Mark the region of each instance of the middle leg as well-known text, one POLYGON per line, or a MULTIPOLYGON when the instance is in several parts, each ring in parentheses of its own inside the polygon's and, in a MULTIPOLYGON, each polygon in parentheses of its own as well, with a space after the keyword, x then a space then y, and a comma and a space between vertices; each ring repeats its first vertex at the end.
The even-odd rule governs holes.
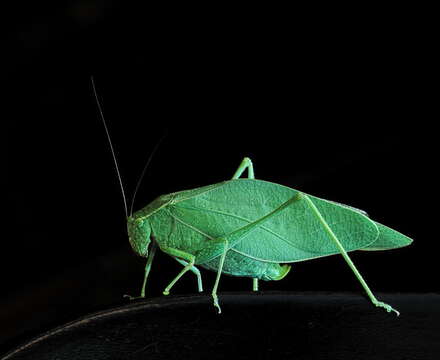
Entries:
MULTIPOLYGON (((189 270, 195 274, 197 278, 198 290, 199 292, 203 292, 202 280, 200 270, 194 266, 192 266, 189 270)), ((175 257, 174 258, 175 260, 184 266, 188 266, 189 263, 179 258, 175 257)))
POLYGON ((189 253, 182 251, 178 249, 162 246, 159 248, 164 252, 170 255, 174 258, 179 258, 188 261, 188 262, 181 271, 168 285, 163 292, 164 295, 169 295, 169 291, 174 285, 185 273, 193 268, 195 261, 195 256, 189 253))

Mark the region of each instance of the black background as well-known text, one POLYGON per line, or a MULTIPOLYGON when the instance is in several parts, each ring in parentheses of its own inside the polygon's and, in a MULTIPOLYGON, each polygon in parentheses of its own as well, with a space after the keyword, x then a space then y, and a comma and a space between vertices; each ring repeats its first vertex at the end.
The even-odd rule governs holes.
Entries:
MULTIPOLYGON (((296 188, 314 195, 364 209, 375 219, 415 239, 411 247, 387 252, 353 253, 352 257, 373 290, 389 292, 436 292, 436 222, 429 207, 435 196, 436 144, 432 118, 427 109, 432 97, 430 89, 429 50, 419 25, 396 15, 396 10, 328 17, 327 8, 310 14, 270 9, 133 8, 119 1, 74 1, 17 10, 19 16, 11 31, 11 50, 8 54, 9 94, 3 116, 7 129, 7 181, 3 197, 8 198, 6 230, 1 245, 0 337, 3 343, 96 310, 123 303, 122 294, 137 295, 142 281, 144 260, 133 254, 127 240, 123 203, 110 150, 92 93, 90 75, 94 76, 117 157, 129 203, 144 163, 161 137, 167 134, 156 153, 138 193, 134 208, 141 208, 158 195, 218 182, 230 178, 245 155, 253 158, 256 177, 296 188)), ((297 264, 282 282, 260 283, 263 290, 326 290, 362 292, 359 285, 341 257, 335 256, 297 264)), ((163 254, 155 259, 147 295, 157 297, 181 267, 163 254)), ((250 289, 252 280, 223 277, 219 292, 250 289)), ((192 275, 184 277, 174 288, 174 294, 191 293, 197 289, 192 275)), ((204 272, 205 285, 209 290, 215 274, 204 272)))

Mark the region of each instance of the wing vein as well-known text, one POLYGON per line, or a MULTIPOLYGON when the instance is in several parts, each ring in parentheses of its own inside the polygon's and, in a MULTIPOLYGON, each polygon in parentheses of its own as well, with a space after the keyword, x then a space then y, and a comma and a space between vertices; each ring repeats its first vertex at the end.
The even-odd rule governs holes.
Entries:
MULTIPOLYGON (((185 206, 180 205, 175 207, 191 210, 198 211, 206 211, 217 214, 233 217, 239 219, 248 223, 252 223, 252 220, 233 214, 222 211, 205 208, 201 208, 186 206, 185 206)), ((284 242, 288 245, 292 247, 302 251, 306 251, 310 253, 314 253, 318 254, 319 252, 318 251, 314 251, 302 249, 300 247, 296 246, 280 235, 269 228, 265 227, 264 225, 260 225, 259 228, 271 234, 284 242)), ((191 227, 191 225, 187 224, 187 226, 191 227)), ((178 219, 175 216, 176 220, 178 219)))
POLYGON ((187 227, 195 231, 212 240, 214 239, 213 237, 205 233, 199 229, 194 226, 187 223, 183 221, 170 212, 168 209, 165 209, 166 212, 174 219, 178 222, 187 227))

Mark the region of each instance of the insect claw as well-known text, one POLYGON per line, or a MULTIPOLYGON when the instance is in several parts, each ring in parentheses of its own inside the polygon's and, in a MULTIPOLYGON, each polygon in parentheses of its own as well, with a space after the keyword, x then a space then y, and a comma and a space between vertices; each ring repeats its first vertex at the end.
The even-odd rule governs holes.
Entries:
POLYGON ((396 313, 398 317, 400 314, 400 312, 396 310, 391 306, 390 305, 383 302, 377 301, 375 304, 376 307, 380 307, 384 308, 387 312, 391 312, 392 311, 396 313))
POLYGON ((218 298, 217 296, 213 294, 212 297, 213 295, 213 302, 214 306, 218 309, 218 314, 221 314, 221 307, 220 307, 218 302, 218 298))
POLYGON ((397 316, 400 316, 400 312, 391 307, 390 306, 390 311, 391 311, 395 312, 397 316))

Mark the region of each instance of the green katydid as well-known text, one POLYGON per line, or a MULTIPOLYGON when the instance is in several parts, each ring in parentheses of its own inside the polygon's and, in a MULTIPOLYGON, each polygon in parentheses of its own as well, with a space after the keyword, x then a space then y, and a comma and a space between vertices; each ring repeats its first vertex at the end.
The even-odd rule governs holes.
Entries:
MULTIPOLYGON (((378 301, 349 257, 348 252, 356 250, 384 250, 402 247, 410 244, 412 240, 404 235, 370 219, 365 212, 349 206, 325 200, 282 185, 255 179, 253 164, 246 156, 230 180, 207 186, 173 193, 161 196, 139 211, 128 213, 124 195, 129 242, 136 253, 147 259, 140 297, 144 297, 147 280, 157 248, 172 257, 184 266, 178 274, 166 287, 163 293, 167 295, 178 280, 189 270, 197 276, 198 291, 203 290, 200 272, 196 265, 218 273, 211 293, 214 305, 221 312, 216 291, 222 274, 253 278, 253 290, 258 290, 258 280, 281 280, 290 270, 289 263, 298 262, 335 254, 341 254, 363 287, 372 303, 376 306, 400 314, 388 304, 378 301), (240 178, 247 169, 248 178, 240 178)), ((114 153, 111 147, 115 164, 118 169, 114 153)), ((120 175, 118 171, 121 188, 124 194, 120 175)), ((110 137, 104 121, 109 142, 110 137)))

